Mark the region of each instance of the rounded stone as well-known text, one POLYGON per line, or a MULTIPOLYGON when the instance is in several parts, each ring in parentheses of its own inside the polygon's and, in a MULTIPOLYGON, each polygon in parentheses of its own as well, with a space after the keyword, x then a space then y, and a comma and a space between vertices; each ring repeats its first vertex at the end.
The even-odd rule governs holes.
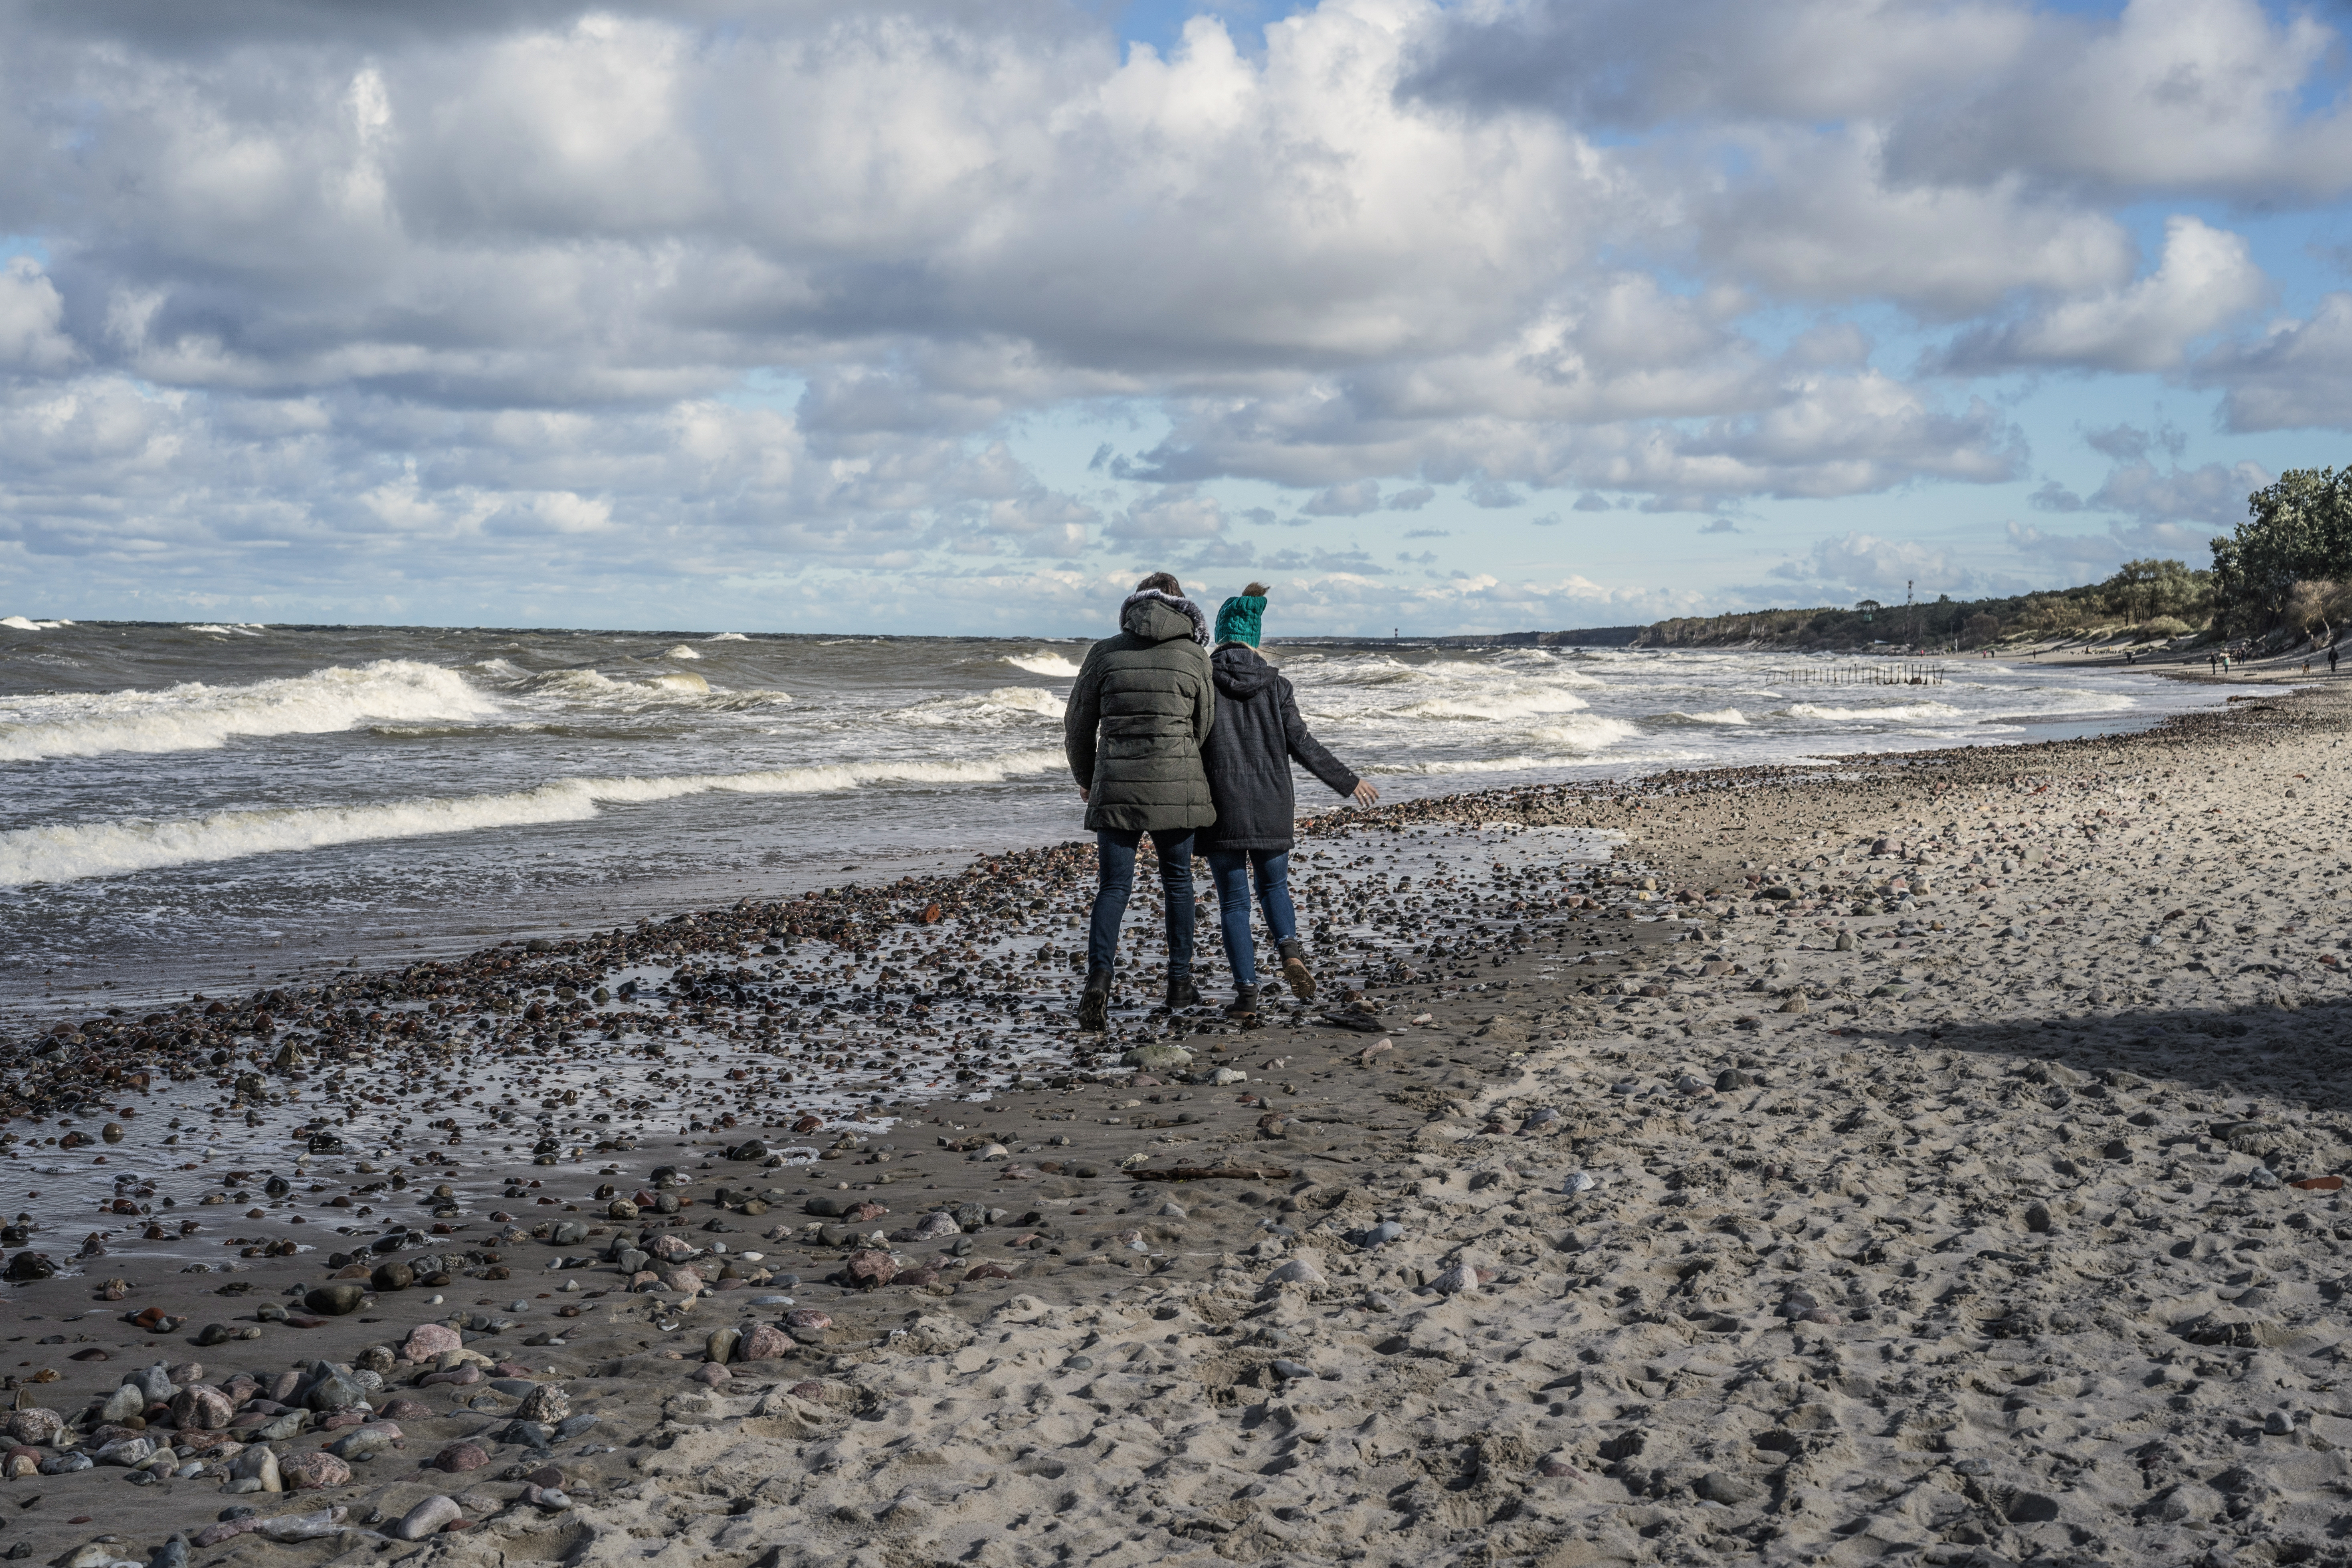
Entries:
POLYGON ((347 1316, 360 1308, 369 1293, 366 1287, 357 1282, 335 1282, 310 1289, 303 1298, 305 1306, 312 1311, 328 1316, 347 1316))
POLYGON ((289 1490, 321 1489, 344 1485, 352 1479, 351 1467, 346 1461, 322 1450, 314 1449, 289 1454, 279 1460, 278 1470, 289 1490))

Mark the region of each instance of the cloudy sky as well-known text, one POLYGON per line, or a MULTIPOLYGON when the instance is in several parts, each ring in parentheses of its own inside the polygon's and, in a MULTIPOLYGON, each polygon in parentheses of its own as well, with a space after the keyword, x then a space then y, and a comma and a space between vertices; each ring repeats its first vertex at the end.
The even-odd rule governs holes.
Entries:
POLYGON ((1276 583, 1286 631, 1464 630, 1613 625, 1672 613, 2075 583, 2150 552, 2191 560, 2276 471, 2352 458, 2352 151, 2342 9, 2229 0, 2035 5, 2018 0, 1244 0, 1217 9, 1172 0, 696 0, 584 7, 561 0, 0 0, 0 614, 741 629, 1091 632, 1139 569, 1170 566, 1207 595, 1276 583))

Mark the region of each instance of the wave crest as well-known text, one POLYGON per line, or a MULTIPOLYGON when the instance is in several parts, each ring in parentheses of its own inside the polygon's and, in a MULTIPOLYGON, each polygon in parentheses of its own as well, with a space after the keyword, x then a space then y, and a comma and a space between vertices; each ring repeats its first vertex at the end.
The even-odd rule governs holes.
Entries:
POLYGON ((985 784, 1065 768, 1064 753, 1058 748, 1025 750, 966 761, 845 763, 724 774, 563 779, 526 791, 458 797, 407 799, 369 805, 227 811, 181 820, 138 820, 38 827, 0 833, 0 886, 63 881, 371 840, 397 839, 593 818, 604 805, 649 804, 710 793, 764 795, 826 793, 880 784, 985 784))
POLYGON ((1846 707, 1809 703, 1794 703, 1783 711, 1790 717, 1843 721, 1889 722, 1913 721, 1961 717, 1965 710, 1948 704, 1929 701, 1866 708, 1846 707))
POLYGON ((390 659, 234 687, 185 683, 156 690, 128 690, 87 697, 23 699, 0 707, 15 722, 0 721, 0 762, 126 752, 167 752, 217 749, 232 738, 337 732, 373 721, 412 722, 483 717, 496 710, 492 702, 455 670, 415 661, 390 659))
POLYGON ((939 698, 894 710, 887 716, 906 723, 930 728, 984 726, 1060 719, 1066 706, 1064 699, 1043 688, 999 687, 981 694, 939 698))

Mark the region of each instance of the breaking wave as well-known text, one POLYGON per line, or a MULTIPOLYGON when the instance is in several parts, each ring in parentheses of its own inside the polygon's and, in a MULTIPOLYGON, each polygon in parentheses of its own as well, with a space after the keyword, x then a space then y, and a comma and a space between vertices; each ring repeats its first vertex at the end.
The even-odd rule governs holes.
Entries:
POLYGON ((593 818, 603 805, 650 804, 705 794, 783 795, 838 792, 872 784, 997 783, 1016 776, 1050 773, 1067 766, 1059 748, 1025 750, 966 761, 862 763, 724 774, 563 779, 524 791, 437 799, 409 799, 366 805, 226 811, 182 820, 136 820, 26 828, 0 834, 0 887, 61 881, 372 840, 401 839, 593 818))
POLYGON ((1868 708, 1842 707, 1808 703, 1794 703, 1783 711, 1790 717, 1843 721, 1883 722, 1919 721, 1960 717, 1966 710, 1948 704, 1931 701, 1868 708))
POLYGON ((451 669, 410 660, 386 659, 354 668, 332 667, 305 675, 227 688, 189 682, 156 690, 129 690, 89 696, 24 698, 0 704, 0 762, 125 752, 167 752, 217 749, 233 738, 335 732, 373 721, 412 722, 477 718, 496 710, 491 700, 451 669))
POLYGON ((1066 709, 1064 699, 1042 688, 1000 687, 982 694, 940 698, 893 710, 887 717, 909 724, 929 727, 992 726, 1008 722, 1028 722, 1043 719, 1058 720, 1066 709))

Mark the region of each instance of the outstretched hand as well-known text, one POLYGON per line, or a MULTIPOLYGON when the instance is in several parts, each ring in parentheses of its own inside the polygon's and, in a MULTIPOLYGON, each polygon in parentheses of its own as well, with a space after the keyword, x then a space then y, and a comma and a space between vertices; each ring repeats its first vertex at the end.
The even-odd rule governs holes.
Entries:
POLYGON ((1367 807, 1376 805, 1380 795, 1378 789, 1368 781, 1360 779, 1352 793, 1353 799, 1360 805, 1367 807))

